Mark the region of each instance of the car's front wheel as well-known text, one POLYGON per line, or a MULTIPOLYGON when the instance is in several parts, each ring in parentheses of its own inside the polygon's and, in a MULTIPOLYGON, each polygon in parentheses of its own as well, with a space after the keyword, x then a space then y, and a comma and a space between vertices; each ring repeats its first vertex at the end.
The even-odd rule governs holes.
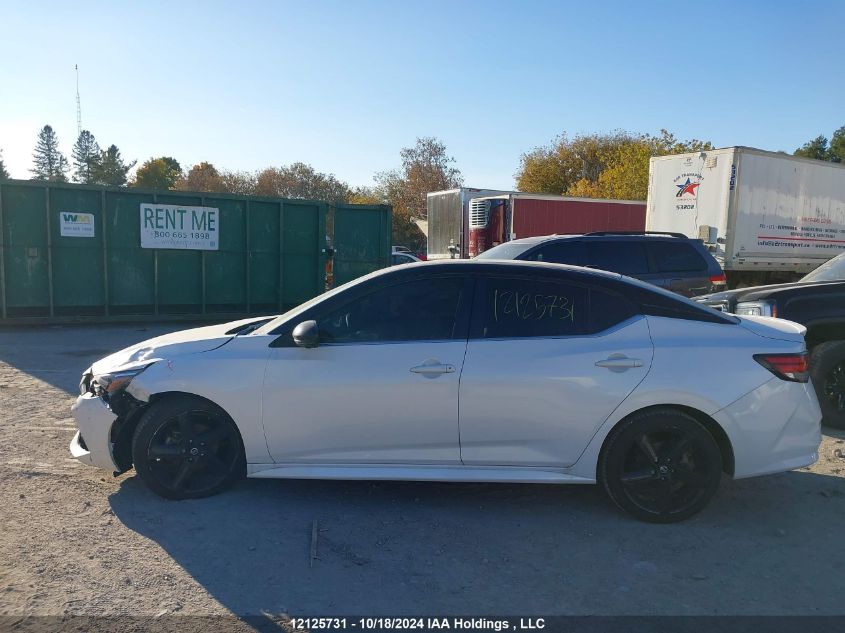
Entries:
POLYGON ((172 499, 198 498, 216 494, 245 474, 245 461, 243 447, 239 432, 230 417, 217 406, 203 399, 186 395, 170 397, 152 405, 140 419, 133 438, 132 453, 136 472, 147 486, 161 496, 172 499))
POLYGON ((599 478, 610 497, 620 508, 641 520, 658 523, 677 522, 693 516, 705 507, 719 486, 722 469, 721 452, 710 432, 692 416, 680 410, 661 408, 635 413, 613 431, 607 440, 599 461, 599 478))

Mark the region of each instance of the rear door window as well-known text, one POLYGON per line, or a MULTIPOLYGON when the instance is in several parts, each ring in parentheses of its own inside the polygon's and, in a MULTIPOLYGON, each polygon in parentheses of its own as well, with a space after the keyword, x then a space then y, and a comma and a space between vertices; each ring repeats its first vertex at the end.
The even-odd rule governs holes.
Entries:
POLYGON ((657 272, 703 272, 707 270, 707 262, 689 243, 681 242, 655 241, 647 245, 657 272))
POLYGON ((471 324, 470 337, 475 339, 524 338, 542 338, 580 336, 600 333, 641 313, 637 304, 622 293, 601 287, 562 280, 528 278, 494 277, 481 280, 477 286, 471 324))
POLYGON ((634 241, 592 240, 585 243, 586 251, 586 265, 600 269, 627 275, 641 275, 649 273, 648 259, 644 248, 641 242, 634 241))
POLYGON ((574 284, 527 278, 503 278, 487 278, 478 288, 473 312, 471 337, 476 338, 519 338, 572 336, 585 333, 588 329, 588 291, 586 287, 574 284))

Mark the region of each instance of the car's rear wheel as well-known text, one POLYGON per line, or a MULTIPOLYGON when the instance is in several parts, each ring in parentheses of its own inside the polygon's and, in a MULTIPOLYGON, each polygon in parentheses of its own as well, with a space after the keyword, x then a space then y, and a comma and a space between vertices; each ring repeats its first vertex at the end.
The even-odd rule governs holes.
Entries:
POLYGON ((845 341, 832 341, 820 344, 813 348, 811 356, 809 370, 812 382, 815 389, 823 416, 823 424, 834 428, 845 429, 845 341))
POLYGON ((172 499, 198 498, 216 494, 245 474, 245 462, 243 446, 238 430, 227 414, 209 401, 190 396, 176 396, 152 405, 140 419, 133 438, 132 451, 136 471, 146 485, 161 496, 172 499))
POLYGON ((693 516, 705 507, 717 490, 721 478, 722 462, 720 449, 709 431, 691 415, 679 410, 660 408, 634 414, 613 431, 606 442, 599 460, 599 478, 612 500, 622 509, 643 521, 662 523, 677 522, 693 516))

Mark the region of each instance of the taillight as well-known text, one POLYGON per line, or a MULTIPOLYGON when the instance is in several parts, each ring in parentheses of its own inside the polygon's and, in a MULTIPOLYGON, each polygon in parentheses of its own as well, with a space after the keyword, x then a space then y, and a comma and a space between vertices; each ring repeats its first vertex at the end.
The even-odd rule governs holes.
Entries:
POLYGON ((723 272, 722 274, 710 276, 710 280, 711 284, 716 285, 726 285, 726 276, 723 272))
POLYGON ((786 380, 804 383, 808 382, 809 376, 808 367, 809 363, 807 351, 796 354, 758 354, 753 356, 755 360, 779 378, 786 380))

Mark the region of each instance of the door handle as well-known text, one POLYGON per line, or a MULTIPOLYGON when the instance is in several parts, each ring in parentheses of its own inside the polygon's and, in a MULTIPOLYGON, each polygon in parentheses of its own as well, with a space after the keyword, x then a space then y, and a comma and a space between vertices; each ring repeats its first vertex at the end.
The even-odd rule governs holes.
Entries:
POLYGON ((410 372, 420 374, 427 376, 433 376, 448 373, 455 373, 455 365, 436 363, 438 364, 423 364, 410 368, 410 372))
POLYGON ((643 366, 643 361, 635 358, 629 358, 623 355, 618 355, 614 354, 607 358, 596 362, 594 366, 607 368, 613 371, 623 371, 630 368, 641 367, 643 366))

